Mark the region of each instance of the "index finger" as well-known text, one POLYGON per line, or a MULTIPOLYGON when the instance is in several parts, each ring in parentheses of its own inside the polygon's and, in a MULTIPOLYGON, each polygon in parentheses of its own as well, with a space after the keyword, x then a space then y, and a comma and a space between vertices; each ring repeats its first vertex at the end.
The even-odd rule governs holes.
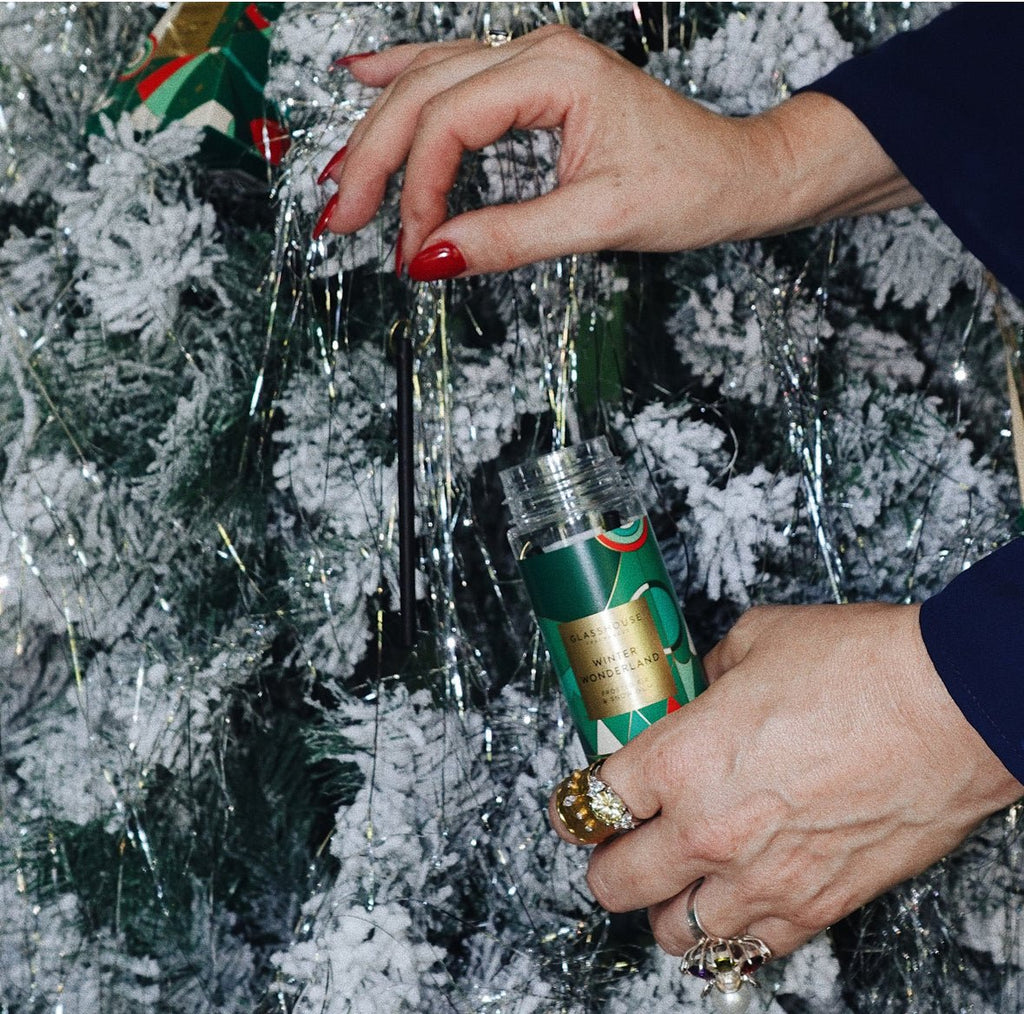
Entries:
POLYGON ((502 52, 517 44, 490 48, 474 40, 458 40, 450 43, 403 46, 377 54, 358 55, 351 59, 347 69, 365 84, 387 84, 384 90, 353 130, 348 140, 345 158, 330 174, 339 185, 339 199, 328 223, 333 232, 352 232, 368 223, 381 203, 388 179, 402 166, 411 148, 422 109, 427 102, 464 80, 507 58, 502 52))
POLYGON ((384 88, 423 54, 435 54, 438 59, 447 57, 455 46, 464 46, 472 40, 459 40, 455 42, 429 43, 413 43, 397 45, 383 50, 351 54, 337 60, 334 66, 343 68, 360 83, 374 88, 384 88))
MULTIPOLYGON (((430 209, 425 218, 435 226, 444 218, 444 200, 464 152, 486 146, 516 126, 544 127, 557 125, 564 113, 565 99, 554 86, 522 85, 531 78, 525 70, 502 74, 503 64, 519 59, 555 35, 578 34, 560 26, 548 26, 498 47, 488 47, 478 42, 452 43, 447 50, 429 49, 418 51, 352 133, 345 158, 338 171, 339 199, 327 225, 335 232, 351 232, 368 223, 383 198, 388 178, 406 161, 421 135, 430 138, 420 162, 426 162, 425 171, 418 169, 412 174, 428 184, 423 198, 430 209)), ((416 233, 410 249, 430 230, 417 223, 410 231, 416 233)))
POLYGON ((608 756, 602 763, 602 778, 620 795, 635 817, 646 820, 656 815, 670 802, 677 803, 701 768, 699 758, 710 755, 711 745, 701 742, 710 723, 704 716, 708 709, 709 698, 715 697, 711 687, 683 707, 661 718, 621 748, 608 756))
MULTIPOLYGON (((662 719, 618 750, 603 759, 600 768, 600 779, 622 799, 635 821, 649 821, 661 812, 665 799, 663 786, 672 775, 663 760, 663 746, 654 732, 657 727, 677 724, 679 711, 662 719)), ((564 840, 580 844, 559 819, 556 797, 553 793, 549 807, 552 825, 564 840)))

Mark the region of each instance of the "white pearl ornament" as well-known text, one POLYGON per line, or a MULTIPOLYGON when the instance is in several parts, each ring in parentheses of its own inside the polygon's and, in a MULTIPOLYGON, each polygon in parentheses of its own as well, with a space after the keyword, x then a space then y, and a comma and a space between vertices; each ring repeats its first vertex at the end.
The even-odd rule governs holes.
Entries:
POLYGON ((707 995, 711 1008, 718 1014, 745 1014, 750 1008, 753 997, 754 987, 741 981, 736 989, 724 990, 716 984, 707 995))

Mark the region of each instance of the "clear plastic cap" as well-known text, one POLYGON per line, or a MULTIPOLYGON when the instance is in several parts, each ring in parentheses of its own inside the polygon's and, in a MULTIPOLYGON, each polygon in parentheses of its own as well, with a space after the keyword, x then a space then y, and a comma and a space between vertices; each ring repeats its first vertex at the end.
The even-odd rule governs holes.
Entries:
POLYGON ((522 531, 554 524, 571 524, 580 518, 615 510, 628 514, 636 513, 641 509, 638 495, 609 448, 606 438, 602 436, 522 463, 502 471, 500 477, 513 524, 522 531))

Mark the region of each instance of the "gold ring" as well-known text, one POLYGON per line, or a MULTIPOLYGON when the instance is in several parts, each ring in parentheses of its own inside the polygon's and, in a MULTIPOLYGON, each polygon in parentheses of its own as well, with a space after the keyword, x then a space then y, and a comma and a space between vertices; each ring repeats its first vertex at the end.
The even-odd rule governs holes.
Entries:
POLYGON ((575 770, 560 782, 555 791, 555 809, 566 829, 582 844, 598 844, 616 834, 636 828, 641 823, 633 815, 620 796, 598 776, 602 761, 596 761, 586 768, 575 770))

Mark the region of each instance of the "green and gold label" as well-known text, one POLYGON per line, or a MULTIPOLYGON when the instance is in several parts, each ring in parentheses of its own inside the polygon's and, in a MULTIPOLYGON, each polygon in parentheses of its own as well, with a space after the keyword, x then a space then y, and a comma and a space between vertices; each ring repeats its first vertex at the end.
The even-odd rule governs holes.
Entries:
POLYGON ((547 646, 588 756, 592 759, 613 752, 658 719, 694 698, 706 685, 657 543, 650 535, 648 518, 642 517, 618 529, 597 533, 518 561, 547 646))

